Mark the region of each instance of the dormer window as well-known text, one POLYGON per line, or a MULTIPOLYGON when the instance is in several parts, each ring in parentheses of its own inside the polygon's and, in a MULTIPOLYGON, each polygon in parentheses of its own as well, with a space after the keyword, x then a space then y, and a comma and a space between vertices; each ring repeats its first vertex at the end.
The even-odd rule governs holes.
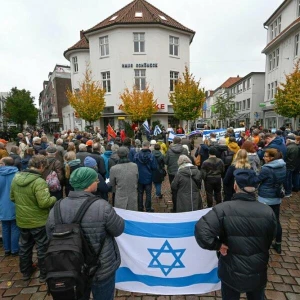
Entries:
POLYGON ((119 16, 117 15, 116 15, 112 17, 109 21, 113 21, 119 16))
POLYGON ((143 12, 135 12, 135 17, 138 18, 142 18, 143 16, 143 12))

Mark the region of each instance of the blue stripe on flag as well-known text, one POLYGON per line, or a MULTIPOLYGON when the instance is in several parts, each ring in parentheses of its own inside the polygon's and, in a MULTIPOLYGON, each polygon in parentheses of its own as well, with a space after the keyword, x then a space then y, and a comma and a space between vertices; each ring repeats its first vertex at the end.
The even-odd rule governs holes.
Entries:
POLYGON ((116 283, 123 282, 140 282, 146 285, 151 286, 160 286, 179 287, 183 287, 192 285, 197 284, 203 284, 207 283, 214 284, 218 283, 220 281, 217 274, 217 267, 208 273, 200 274, 196 274, 184 277, 170 278, 165 278, 146 275, 140 275, 133 273, 130 269, 125 267, 122 267, 117 270, 116 279, 116 283))
POLYGON ((194 230, 196 221, 179 223, 149 223, 125 220, 125 228, 124 233, 131 235, 144 237, 159 238, 176 238, 189 237, 194 236, 194 230), (151 225, 151 232, 149 229, 151 225))

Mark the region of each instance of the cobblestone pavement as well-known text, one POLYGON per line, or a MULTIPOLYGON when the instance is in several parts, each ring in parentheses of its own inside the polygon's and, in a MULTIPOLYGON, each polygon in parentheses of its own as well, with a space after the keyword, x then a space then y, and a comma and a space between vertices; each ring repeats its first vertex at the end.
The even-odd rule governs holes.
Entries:
MULTIPOLYGON (((281 222, 283 230, 282 254, 278 255, 272 250, 270 250, 270 259, 268 273, 268 282, 265 295, 266 299, 279 300, 300 300, 300 229, 299 225, 300 221, 300 193, 294 193, 292 197, 283 200, 281 215, 281 222)), ((46 285, 39 283, 38 279, 39 273, 38 271, 33 275, 31 280, 25 282, 21 280, 22 275, 19 273, 18 262, 18 258, 8 257, 4 257, 4 252, 2 248, 0 251, 0 299, 30 300, 52 299, 46 292, 46 285)), ((128 300, 132 299, 139 300, 213 300, 221 299, 221 295, 220 291, 202 295, 172 296, 147 295, 116 290, 115 299, 122 300, 128 300)), ((170 186, 167 177, 163 184, 162 192, 164 196, 162 200, 156 200, 153 193, 153 207, 156 212, 170 212, 172 205, 170 193, 170 186)))

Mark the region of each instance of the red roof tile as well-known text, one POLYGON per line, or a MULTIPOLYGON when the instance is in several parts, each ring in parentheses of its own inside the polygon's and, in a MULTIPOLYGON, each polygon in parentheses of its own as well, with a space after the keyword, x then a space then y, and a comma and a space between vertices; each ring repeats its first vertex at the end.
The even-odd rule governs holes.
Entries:
POLYGON ((243 78, 241 77, 230 77, 219 87, 223 88, 227 88, 232 85, 234 84, 241 79, 243 78))
POLYGON ((66 56, 67 52, 74 50, 87 49, 89 49, 89 43, 85 36, 84 37, 83 31, 80 31, 80 35, 81 39, 75 44, 71 47, 67 49, 64 53, 64 56, 67 58, 66 56))
POLYGON ((98 24, 84 32, 89 33, 97 30, 121 24, 157 24, 166 26, 181 30, 189 33, 193 35, 195 34, 195 32, 181 24, 172 18, 149 3, 144 0, 135 0, 130 3, 98 24), (143 17, 135 17, 135 12, 141 12, 143 17), (110 20, 115 16, 117 16, 114 20, 110 20), (162 19, 160 16, 164 17, 166 20, 162 19))

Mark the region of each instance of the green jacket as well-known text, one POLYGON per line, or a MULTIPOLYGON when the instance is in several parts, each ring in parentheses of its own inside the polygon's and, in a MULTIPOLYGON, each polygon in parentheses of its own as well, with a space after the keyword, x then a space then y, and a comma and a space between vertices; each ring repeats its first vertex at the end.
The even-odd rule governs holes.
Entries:
POLYGON ((40 173, 36 171, 27 169, 25 171, 17 173, 14 178, 11 186, 10 197, 13 202, 15 202, 16 212, 16 220, 18 227, 23 228, 35 228, 45 226, 49 214, 50 208, 56 203, 56 198, 51 196, 46 181, 42 177, 40 173))

